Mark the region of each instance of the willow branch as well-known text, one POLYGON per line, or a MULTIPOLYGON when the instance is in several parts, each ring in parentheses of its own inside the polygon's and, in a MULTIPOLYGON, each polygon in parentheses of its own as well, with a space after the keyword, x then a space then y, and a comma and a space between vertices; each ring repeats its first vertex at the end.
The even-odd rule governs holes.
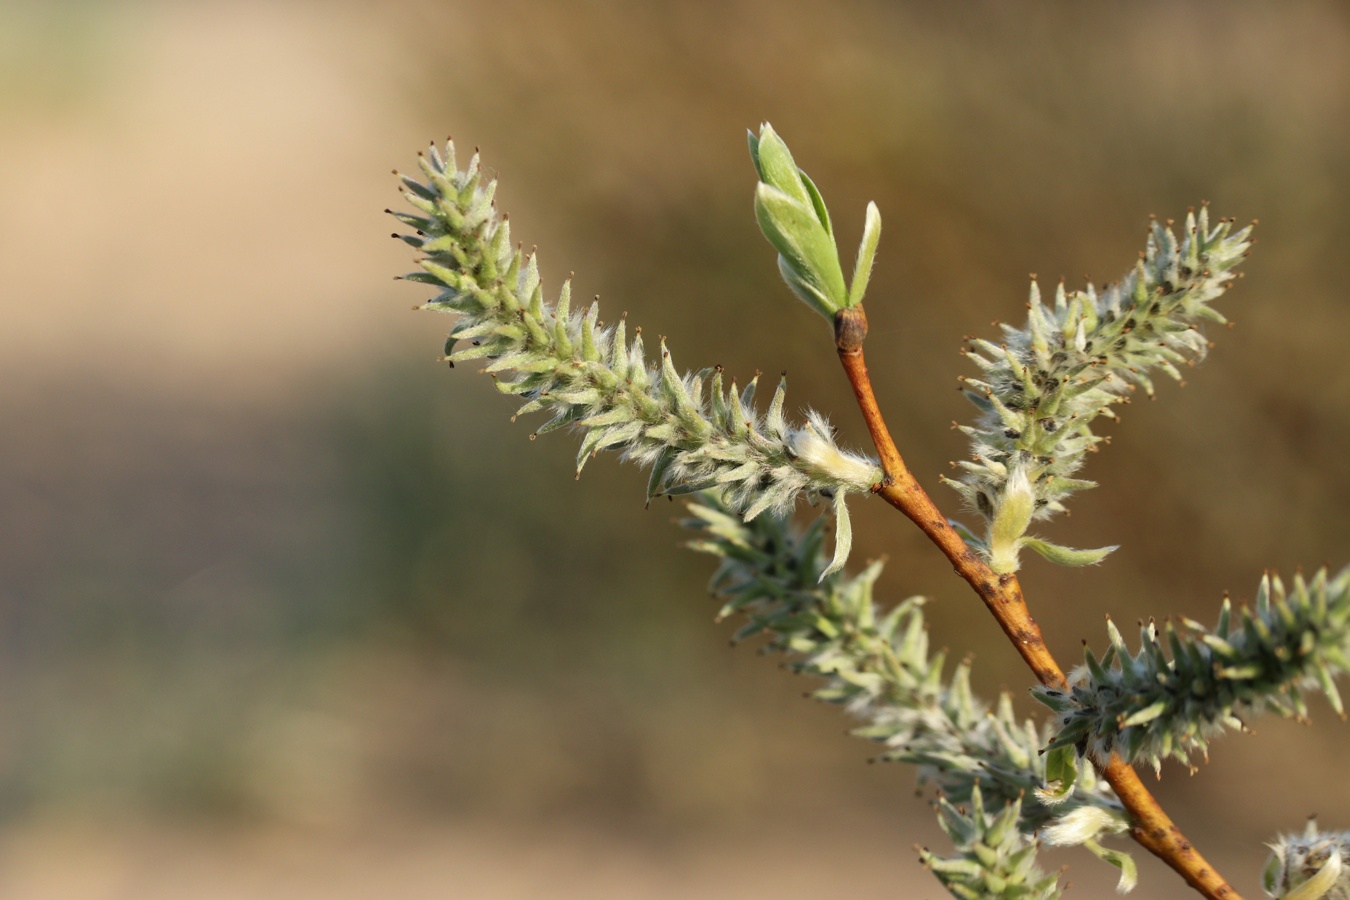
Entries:
MULTIPOLYGON (((1041 684, 1062 690, 1068 688, 1065 675, 1044 642, 1041 630, 1031 615, 1015 574, 996 574, 960 536, 910 472, 888 430, 876 400, 862 352, 868 326, 865 312, 860 305, 841 310, 834 318, 837 352, 885 471, 885 479, 872 490, 911 519, 950 560, 956 572, 974 589, 1041 684)), ((1238 894, 1191 845, 1144 785, 1135 770, 1114 753, 1105 764, 1093 758, 1093 765, 1112 787, 1133 820, 1130 835, 1140 845, 1171 867, 1195 890, 1211 900, 1242 900, 1238 894)))

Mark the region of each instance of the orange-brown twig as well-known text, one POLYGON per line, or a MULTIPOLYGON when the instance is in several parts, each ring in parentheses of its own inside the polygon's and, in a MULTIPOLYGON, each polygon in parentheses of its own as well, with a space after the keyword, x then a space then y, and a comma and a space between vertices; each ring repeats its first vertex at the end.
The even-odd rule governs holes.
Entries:
MULTIPOLYGON (((1015 574, 996 575, 952 527, 908 469, 890 435, 875 398, 861 348, 867 333, 867 318, 861 305, 839 311, 835 318, 836 349, 878 453, 886 477, 873 491, 910 518, 945 554, 957 572, 975 590, 1042 685, 1063 689, 1067 687, 1065 675, 1045 644, 1041 630, 1031 616, 1015 574)), ((1195 891, 1212 900, 1242 900, 1236 891, 1214 870, 1183 835, 1141 781, 1135 769, 1114 753, 1106 763, 1093 760, 1094 766, 1113 789, 1132 819, 1131 838, 1175 870, 1195 891)))

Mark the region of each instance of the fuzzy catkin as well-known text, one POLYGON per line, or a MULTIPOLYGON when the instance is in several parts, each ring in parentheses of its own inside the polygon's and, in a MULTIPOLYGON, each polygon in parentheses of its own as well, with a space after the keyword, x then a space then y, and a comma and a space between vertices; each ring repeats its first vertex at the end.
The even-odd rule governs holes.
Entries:
POLYGON ((414 233, 395 235, 421 252, 420 269, 404 278, 432 286, 438 293, 420 308, 457 314, 459 319, 448 336, 445 359, 452 363, 484 359, 499 391, 523 399, 516 416, 543 410, 553 416, 535 434, 565 427, 581 433, 577 472, 593 456, 606 449, 651 470, 647 498, 713 489, 722 492, 730 506, 749 520, 763 512, 788 513, 800 498, 831 497, 839 528, 830 572, 842 567, 851 546, 846 495, 866 492, 884 476, 874 459, 838 448, 826 419, 811 412, 804 423, 789 423, 785 408, 785 380, 781 380, 764 415, 753 406, 758 376, 741 391, 718 367, 680 374, 663 339, 655 362, 649 362, 640 328, 629 340, 626 320, 604 327, 597 303, 572 311, 570 282, 564 283, 556 303, 545 302, 537 257, 512 245, 509 224, 494 206, 496 182, 483 180, 477 154, 459 171, 451 142, 443 153, 434 146, 418 159, 426 182, 402 175, 403 194, 416 213, 391 213, 414 233))
POLYGON ((998 572, 1016 572, 1018 551, 1027 546, 1059 564, 1080 565, 1100 561, 1112 548, 1079 552, 1023 536, 1029 524, 1065 510, 1063 501, 1073 493, 1096 485, 1075 477, 1087 454, 1103 440, 1090 427, 1098 416, 1116 417, 1112 408, 1138 388, 1152 396, 1154 371, 1181 380, 1179 366, 1203 358, 1209 345, 1201 329, 1204 322, 1224 323, 1226 319, 1210 304, 1226 291, 1251 243, 1251 225, 1234 232, 1232 220, 1223 219, 1211 228, 1207 207, 1188 214, 1180 240, 1167 224, 1153 222, 1142 257, 1128 274, 1099 293, 1091 286, 1068 293, 1061 281, 1048 307, 1035 281, 1031 286, 1026 327, 1003 326, 1002 342, 973 339, 965 353, 981 370, 979 377, 963 378, 965 394, 982 411, 975 425, 961 427, 971 440, 971 458, 958 464, 964 470, 959 479, 944 479, 986 523, 985 536, 973 541, 998 572))
POLYGON ((1057 714, 1059 731, 1049 747, 1076 747, 1102 761, 1114 751, 1129 761, 1145 761, 1157 769, 1168 756, 1190 765, 1193 754, 1207 754, 1210 740, 1227 729, 1245 729, 1244 719, 1264 711, 1305 719, 1309 712, 1303 695, 1309 691, 1323 692, 1337 712, 1343 714, 1343 705, 1333 679, 1350 671, 1350 570, 1349 566, 1333 576, 1320 569, 1310 580, 1296 574, 1290 591, 1279 577, 1266 574, 1258 587, 1254 605, 1236 610, 1225 598, 1213 629, 1189 619, 1142 625, 1139 652, 1131 654, 1118 629, 1109 622, 1110 645, 1101 657, 1086 648, 1084 664, 1070 673, 1068 692, 1038 686, 1034 694, 1057 714))
POLYGON ((1109 787, 1088 766, 1075 773, 1075 784, 1056 795, 1046 791, 1050 756, 1041 752, 1053 733, 1015 714, 1011 697, 1004 693, 992 707, 972 694, 969 662, 961 662, 947 674, 945 653, 930 653, 921 597, 911 597, 884 611, 873 603, 873 588, 883 569, 878 561, 853 577, 837 573, 819 576, 826 564, 822 550, 823 522, 818 518, 804 531, 779 516, 762 516, 747 524, 734 515, 715 494, 705 494, 689 506, 690 516, 682 523, 696 534, 689 547, 718 557, 721 561, 709 587, 723 603, 718 616, 744 619, 735 639, 764 638, 766 651, 783 654, 791 670, 824 680, 811 696, 839 705, 863 721, 852 733, 884 746, 883 758, 918 765, 920 778, 955 803, 968 803, 978 789, 992 809, 1022 800, 1021 828, 1028 831, 1047 825, 1086 805, 1102 810, 1102 826, 1083 836, 1087 840, 1124 821, 1122 808, 1109 787))

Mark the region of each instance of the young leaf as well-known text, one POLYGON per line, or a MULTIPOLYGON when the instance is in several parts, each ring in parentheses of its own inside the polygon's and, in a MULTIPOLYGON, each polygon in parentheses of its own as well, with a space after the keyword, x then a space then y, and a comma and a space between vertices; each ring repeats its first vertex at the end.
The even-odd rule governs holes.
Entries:
POLYGON ((865 216, 865 225, 856 260, 853 275, 850 284, 847 306, 852 307, 862 303, 870 277, 881 231, 881 217, 875 202, 869 202, 865 216))
POLYGON ((1121 873, 1116 889, 1118 893, 1124 894, 1132 891, 1137 884, 1138 877, 1137 866, 1132 856, 1128 852, 1113 850, 1105 847, 1093 840, 1085 842, 1083 846, 1099 858, 1108 863, 1120 869, 1121 873))
POLYGON ((846 493, 842 491, 837 491, 834 497, 834 507, 836 522, 835 549, 830 563, 822 573, 819 581, 824 581, 826 577, 842 569, 851 549, 852 541, 852 534, 851 523, 846 501, 846 493))
POLYGON ((1021 546, 1031 549, 1047 560, 1060 566, 1077 567, 1097 564, 1119 547, 1115 545, 1089 550, 1075 549, 1066 547, 1033 537, 1022 537, 1021 546))
POLYGON ((845 305, 847 297, 834 241, 818 220, 813 209, 769 184, 761 183, 755 192, 755 211, 761 230, 780 255, 785 279, 799 297, 829 319, 845 305))

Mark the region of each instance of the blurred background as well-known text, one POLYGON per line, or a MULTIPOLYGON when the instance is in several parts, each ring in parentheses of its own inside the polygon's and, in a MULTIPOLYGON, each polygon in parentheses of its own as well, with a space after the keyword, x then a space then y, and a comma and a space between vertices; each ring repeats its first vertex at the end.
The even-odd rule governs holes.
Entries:
MULTIPOLYGON (((855 246, 866 200, 878 201, 886 226, 869 299, 871 371, 902 450, 940 504, 958 506, 936 476, 964 454, 961 337, 1022 316, 1027 278, 1111 281, 1133 264, 1150 213, 1173 218, 1207 198, 1216 214, 1263 221, 1246 277, 1220 306, 1236 323, 1186 385, 1129 407, 1086 473, 1101 482, 1045 533, 1075 546, 1124 545, 1102 568, 1068 572, 1031 560, 1023 584, 1061 661, 1104 641, 1103 620, 1182 614, 1211 622, 1224 590, 1248 599, 1262 571, 1350 563, 1350 302, 1350 16, 1340 4, 745 2, 131 2, 10 0, 0 7, 0 410, 0 895, 6 898, 773 897, 941 895, 910 848, 944 843, 908 768, 864 764, 875 748, 843 735, 848 723, 748 646, 732 650, 704 588, 713 563, 681 549, 674 504, 643 510, 643 475, 604 459, 573 480, 574 441, 560 434, 535 442, 475 367, 434 364, 449 321, 409 310, 426 292, 390 279, 412 265, 382 209, 399 202, 390 168, 409 170, 429 138, 481 146, 518 237, 539 247, 549 293, 573 270, 576 290, 668 339, 682 366, 791 372, 793 403, 827 409, 850 445, 866 443, 823 325, 785 290, 753 218, 745 130, 770 119, 830 200, 843 248, 855 246)), ((1248 897, 1257 896, 1265 840, 1317 813, 1325 826, 1350 828, 1349 727, 1318 701, 1312 729, 1263 717, 1254 736, 1229 736, 1196 776, 1168 767, 1157 790, 1183 829, 1248 897)), ((1012 690, 1028 713, 1028 675, 969 593, 911 526, 882 503, 855 502, 856 560, 888 555, 884 595, 928 594, 934 644, 974 654, 980 691, 1012 690)), ((1081 898, 1112 896, 1113 872, 1083 853, 1057 852, 1081 898)), ((1144 857, 1139 897, 1183 896, 1172 874, 1144 857)))

